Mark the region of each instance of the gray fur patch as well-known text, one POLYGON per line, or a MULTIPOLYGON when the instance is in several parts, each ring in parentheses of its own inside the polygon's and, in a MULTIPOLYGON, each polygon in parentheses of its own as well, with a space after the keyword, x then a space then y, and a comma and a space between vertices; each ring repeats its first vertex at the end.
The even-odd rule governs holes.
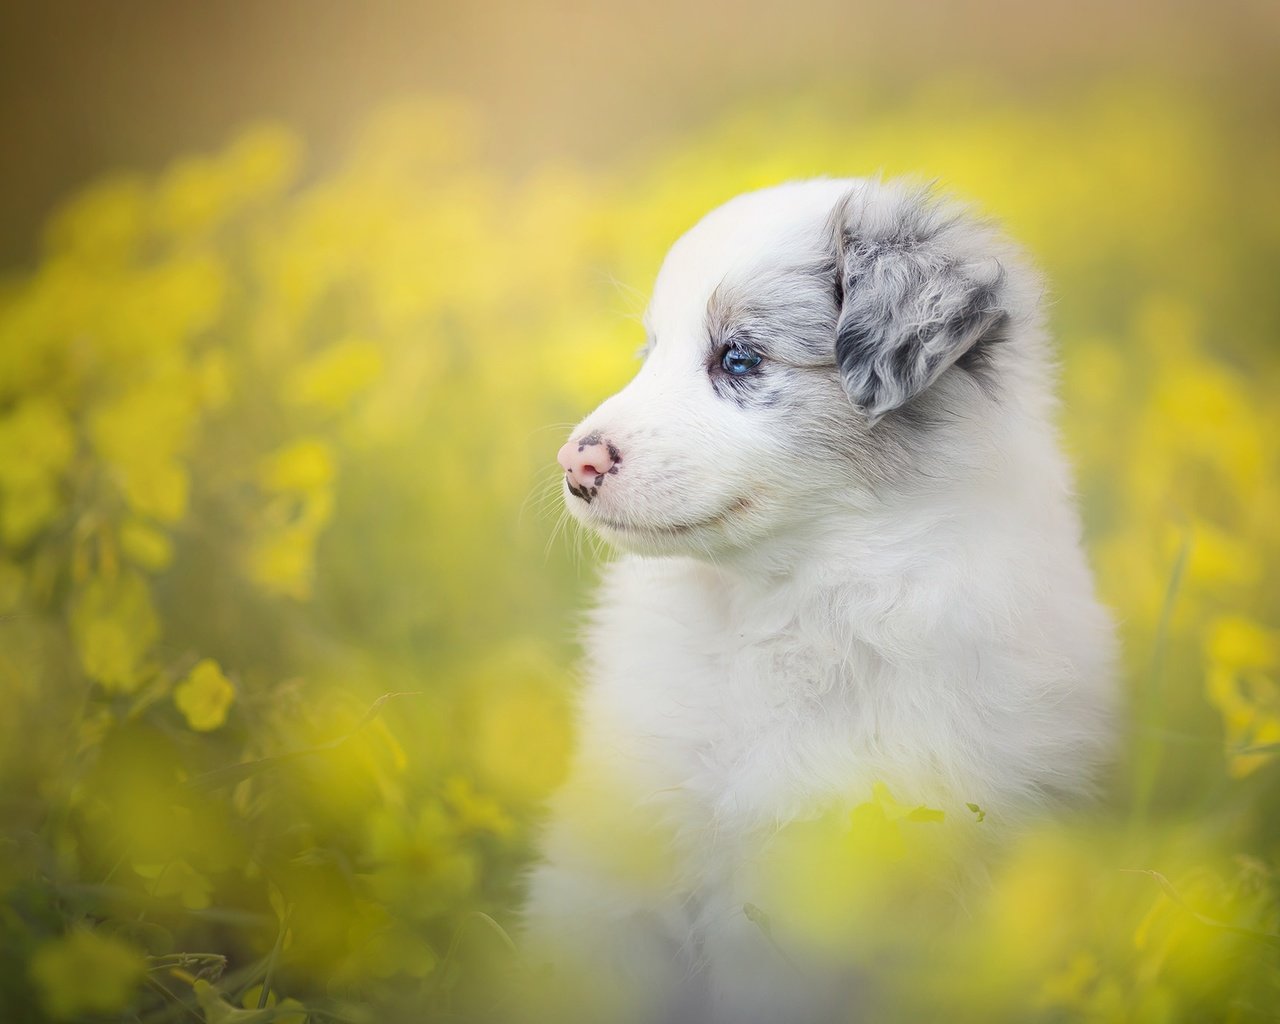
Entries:
MULTIPOLYGON (((840 306, 835 342, 836 362, 850 400, 872 423, 922 393, 947 369, 987 339, 997 336, 1009 317, 1000 300, 1005 270, 985 243, 991 231, 956 208, 935 199, 927 188, 902 184, 869 183, 851 191, 833 214, 832 230, 837 257, 837 296, 840 306)), ((990 370, 985 356, 973 354, 966 361, 972 369, 990 370)))
POLYGON ((818 265, 806 261, 803 265, 762 267, 739 279, 723 281, 709 299, 707 311, 707 331, 714 352, 734 340, 745 340, 747 347, 764 355, 770 360, 792 366, 818 366, 832 363, 831 341, 836 325, 836 310, 829 297, 834 264, 818 265))

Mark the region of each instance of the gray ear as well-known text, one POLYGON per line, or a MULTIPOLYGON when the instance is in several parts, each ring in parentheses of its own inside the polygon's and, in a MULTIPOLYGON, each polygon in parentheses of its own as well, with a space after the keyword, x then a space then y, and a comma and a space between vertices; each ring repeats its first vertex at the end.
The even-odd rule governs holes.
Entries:
POLYGON ((923 392, 955 362, 999 331, 1008 317, 1000 302, 1004 271, 994 252, 993 231, 962 212, 939 205, 926 188, 871 182, 849 193, 833 213, 836 253, 836 296, 839 307, 835 345, 836 361, 850 400, 873 422, 923 392))

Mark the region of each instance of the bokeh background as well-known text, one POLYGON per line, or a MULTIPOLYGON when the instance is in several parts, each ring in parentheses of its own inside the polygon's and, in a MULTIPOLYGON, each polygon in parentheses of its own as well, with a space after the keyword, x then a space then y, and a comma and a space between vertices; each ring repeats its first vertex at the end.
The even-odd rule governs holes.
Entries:
MULTIPOLYGON (((993 1021, 1275 1020, 1280 994, 1280 241, 1280 7, 1268 2, 868 2, 353 4, 280 0, 259 4, 5 4, 0 22, 0 582, 0 1018, 7 1020, 370 1021, 483 1019, 497 1013, 494 979, 520 960, 510 935, 539 802, 562 776, 570 741, 575 627, 602 552, 558 528, 555 452, 567 427, 632 372, 644 297, 666 246, 709 207, 744 189, 811 174, 916 173, 972 198, 1031 248, 1052 283, 1051 321, 1062 347, 1063 434, 1077 468, 1092 560, 1124 636, 1125 746, 1101 806, 1084 820, 1020 841, 958 948, 900 970, 896 1017, 993 1021)), ((866 805, 894 858, 912 826, 882 794, 866 805)), ((841 879, 814 877, 820 903, 837 899, 841 879)))

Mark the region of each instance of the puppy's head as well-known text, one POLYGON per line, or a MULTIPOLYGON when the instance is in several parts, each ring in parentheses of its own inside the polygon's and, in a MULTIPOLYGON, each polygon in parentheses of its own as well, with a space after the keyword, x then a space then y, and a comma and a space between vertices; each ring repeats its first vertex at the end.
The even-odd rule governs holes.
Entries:
POLYGON ((560 452, 566 503, 577 519, 620 547, 647 553, 724 555, 817 522, 933 470, 939 433, 954 451, 981 434, 999 404, 1003 360, 997 346, 1029 314, 1008 281, 1009 249, 991 229, 958 207, 939 202, 921 187, 895 182, 817 180, 742 195, 710 213, 673 246, 660 270, 645 321, 648 336, 643 366, 633 380, 577 426, 560 452))

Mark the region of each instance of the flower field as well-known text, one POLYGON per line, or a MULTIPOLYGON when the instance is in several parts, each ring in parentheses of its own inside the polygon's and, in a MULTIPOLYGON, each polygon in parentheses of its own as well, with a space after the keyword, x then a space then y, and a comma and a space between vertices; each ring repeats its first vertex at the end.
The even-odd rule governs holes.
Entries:
MULTIPOLYGON (((485 1019, 494 979, 520 961, 511 936, 540 802, 562 777, 571 740, 575 624, 603 552, 560 528, 555 453, 569 425, 632 373, 645 295, 666 246, 708 208, 742 190, 810 174, 931 174, 1005 223, 1044 266, 1061 353, 1062 433, 1077 470, 1092 563, 1121 627, 1127 708, 1121 753, 1100 808, 1016 845, 962 946, 927 974, 902 977, 902 1019, 1040 1021, 1256 1021, 1280 1015, 1280 290, 1280 137, 1262 139, 1195 96, 1129 79, 1045 103, 953 84, 899 101, 835 105, 816 96, 747 106, 699 131, 617 165, 505 168, 481 115, 462 104, 428 99, 386 106, 352 138, 340 161, 317 161, 286 125, 251 125, 218 152, 190 154, 156 176, 104 176, 49 218, 39 265, 0 282, 0 980, 0 1019, 18 1021, 386 1022, 485 1019)), ((871 793, 864 818, 895 835, 909 827, 871 793)))

